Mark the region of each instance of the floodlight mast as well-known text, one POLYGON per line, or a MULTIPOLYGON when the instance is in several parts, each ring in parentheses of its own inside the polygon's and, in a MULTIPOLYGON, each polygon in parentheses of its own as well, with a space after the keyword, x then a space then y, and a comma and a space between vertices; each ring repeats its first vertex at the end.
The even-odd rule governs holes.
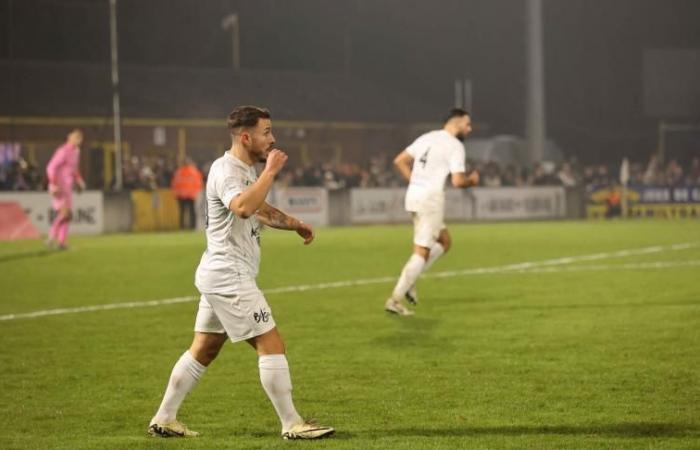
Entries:
POLYGON ((527 49, 528 59, 527 103, 526 126, 526 132, 530 161, 534 163, 540 162, 545 158, 546 132, 546 122, 544 76, 543 22, 543 0, 527 0, 527 49))
POLYGON ((223 30, 226 31, 231 30, 232 42, 232 62, 233 70, 237 73, 240 69, 240 23, 238 14, 233 13, 223 17, 221 25, 223 30))
POLYGON ((110 0, 110 21, 111 73, 113 109, 114 144, 115 168, 114 189, 118 191, 122 190, 122 152, 121 129, 120 103, 119 88, 118 63, 118 44, 117 21, 117 0, 110 0))

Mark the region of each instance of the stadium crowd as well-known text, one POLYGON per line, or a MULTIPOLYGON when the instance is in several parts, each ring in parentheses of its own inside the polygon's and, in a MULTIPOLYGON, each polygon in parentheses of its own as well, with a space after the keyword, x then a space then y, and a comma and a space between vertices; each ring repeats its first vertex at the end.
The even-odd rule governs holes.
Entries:
MULTIPOLYGON (((480 187, 561 185, 566 187, 581 186, 608 186, 619 182, 620 162, 612 164, 582 165, 573 160, 557 165, 545 161, 531 168, 511 164, 502 165, 492 161, 480 161, 468 160, 468 167, 479 171, 481 175, 480 187)), ((392 159, 389 155, 372 156, 365 165, 349 162, 327 162, 286 167, 277 179, 278 186, 311 187, 324 187, 331 190, 361 187, 396 187, 405 185, 398 172, 393 168, 392 159)), ((695 157, 687 164, 683 165, 673 158, 664 164, 655 155, 646 164, 636 161, 629 164, 629 185, 646 186, 700 186, 700 157, 695 157)), ((125 189, 153 189, 170 187, 173 175, 177 169, 175 158, 131 156, 123 165, 123 185, 125 189)), ((0 160, 0 190, 42 190, 46 188, 45 171, 21 158, 0 160)), ((212 161, 196 164, 206 177, 212 161)))
MULTIPOLYGON (((570 187, 583 185, 607 186, 619 182, 620 164, 603 164, 582 166, 573 160, 557 165, 547 162, 540 163, 531 168, 510 164, 504 166, 492 161, 480 161, 468 160, 468 167, 479 171, 481 175, 480 186, 487 187, 516 186, 549 186, 556 185, 570 187)), ((331 190, 361 187, 395 187, 404 186, 405 182, 394 168, 390 155, 378 155, 370 158, 365 165, 348 162, 310 164, 286 167, 278 178, 277 185, 300 187, 324 187, 331 190)), ((675 158, 663 164, 654 155, 647 164, 630 162, 630 185, 661 186, 700 186, 700 158, 696 157, 684 168, 675 158)), ((176 166, 174 162, 169 162, 162 158, 148 158, 140 160, 134 156, 124 167, 124 187, 130 189, 153 189, 159 187, 168 187, 176 166)), ((206 177, 211 161, 198 165, 206 177)))
MULTIPOLYGON (((531 168, 510 164, 504 166, 493 161, 480 161, 468 160, 468 167, 479 171, 481 175, 480 186, 484 187, 529 186, 607 186, 620 182, 620 163, 582 166, 573 160, 557 165, 547 162, 540 163, 531 168)), ((370 159, 365 167, 352 163, 310 165, 286 169, 277 182, 284 186, 321 186, 331 189, 338 189, 358 187, 395 187, 405 185, 388 156, 377 156, 370 159)), ((629 167, 629 184, 641 186, 700 186, 700 158, 696 157, 684 167, 674 158, 664 165, 654 155, 647 164, 632 162, 629 167)))
POLYGON ((0 162, 0 190, 29 191, 43 190, 46 188, 45 179, 45 173, 37 167, 23 159, 12 161, 6 161, 0 162))

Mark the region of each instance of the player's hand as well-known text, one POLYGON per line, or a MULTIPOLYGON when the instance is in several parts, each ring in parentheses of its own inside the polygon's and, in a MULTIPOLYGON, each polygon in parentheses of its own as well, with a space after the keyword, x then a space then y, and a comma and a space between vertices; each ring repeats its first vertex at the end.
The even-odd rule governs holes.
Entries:
POLYGON ((55 196, 59 195, 61 192, 61 190, 57 185, 53 184, 49 184, 48 186, 48 190, 50 194, 50 195, 55 196))
POLYGON ((467 187, 471 187, 475 186, 479 184, 480 176, 478 171, 474 170, 468 175, 467 179, 468 183, 467 187))
POLYGON ((282 151, 278 149, 272 149, 267 156, 265 170, 270 172, 271 174, 275 175, 280 172, 286 162, 288 158, 287 154, 282 151))
POLYGON ((311 225, 305 223, 300 221, 298 226, 296 230, 297 234, 304 239, 304 245, 308 245, 314 240, 315 236, 314 231, 311 225))
POLYGON ((85 182, 81 179, 80 178, 77 182, 77 190, 79 193, 83 192, 86 188, 85 182))

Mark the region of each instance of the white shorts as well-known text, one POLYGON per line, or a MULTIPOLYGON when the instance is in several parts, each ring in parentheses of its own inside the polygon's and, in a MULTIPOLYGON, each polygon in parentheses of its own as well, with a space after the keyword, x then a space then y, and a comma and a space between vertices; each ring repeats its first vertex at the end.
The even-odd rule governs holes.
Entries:
POLYGON ((214 333, 226 333, 232 342, 236 342, 249 339, 263 334, 273 329, 276 325, 270 308, 263 294, 254 283, 248 283, 237 293, 230 296, 225 296, 217 294, 202 293, 194 327, 195 332, 214 333))
POLYGON ((436 243, 441 231, 446 228, 443 218, 443 214, 441 210, 434 212, 416 212, 412 213, 414 226, 414 233, 413 244, 423 247, 430 248, 436 243))

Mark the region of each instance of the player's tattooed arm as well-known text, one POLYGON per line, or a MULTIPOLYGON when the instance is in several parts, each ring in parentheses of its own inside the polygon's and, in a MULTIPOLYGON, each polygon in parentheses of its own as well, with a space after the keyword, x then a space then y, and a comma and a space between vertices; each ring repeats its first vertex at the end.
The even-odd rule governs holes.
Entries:
POLYGON ((299 220, 286 214, 265 202, 258 210, 256 214, 258 220, 264 224, 273 228, 285 230, 296 230, 300 222, 299 220))
POLYGON ((265 202, 258 210, 256 214, 257 219, 262 223, 273 228, 285 230, 293 230, 304 239, 304 244, 308 245, 312 242, 315 236, 313 229, 310 225, 303 222, 293 217, 288 215, 265 202))

